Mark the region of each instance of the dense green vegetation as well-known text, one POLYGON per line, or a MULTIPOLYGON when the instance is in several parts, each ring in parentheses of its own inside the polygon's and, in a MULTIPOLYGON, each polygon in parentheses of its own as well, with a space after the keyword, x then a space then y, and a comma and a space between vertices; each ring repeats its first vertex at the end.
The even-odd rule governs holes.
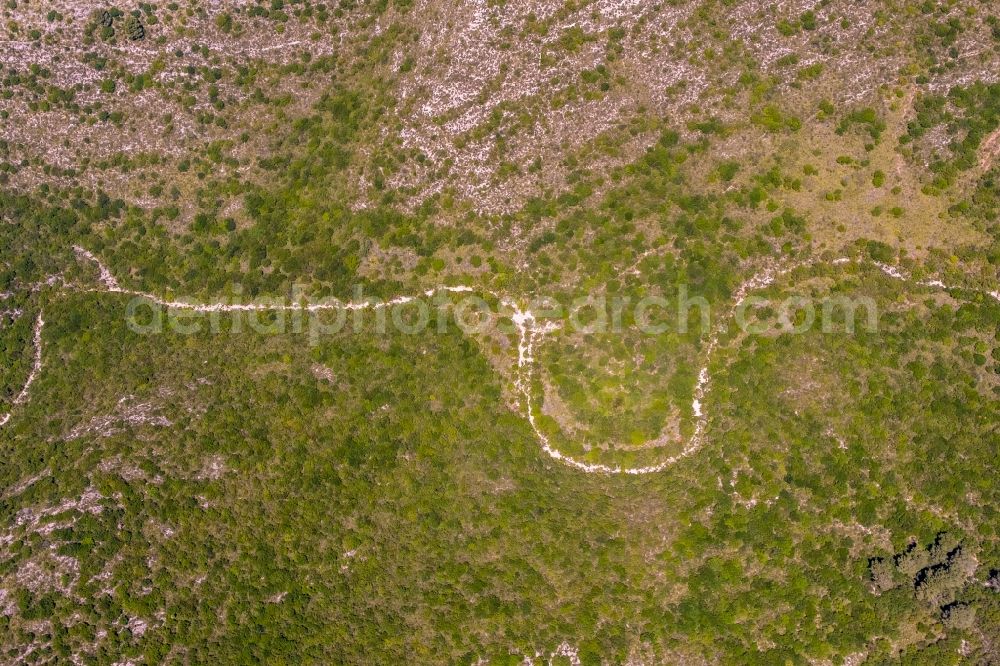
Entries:
POLYGON ((89 653, 231 663, 282 658, 297 661, 459 661, 556 650, 568 635, 594 637, 577 641, 583 663, 625 660, 639 638, 649 659, 670 660, 700 654, 725 663, 781 663, 798 655, 891 654, 890 646, 938 645, 945 640, 987 634, 997 601, 974 586, 929 605, 923 581, 907 594, 902 578, 877 596, 869 586, 871 561, 904 551, 910 534, 927 544, 942 530, 977 559, 961 580, 998 563, 997 489, 987 473, 996 453, 990 433, 1000 411, 1000 356, 996 338, 997 304, 939 301, 930 294, 899 301, 901 285, 871 272, 824 268, 801 285, 876 297, 885 311, 882 331, 850 338, 817 333, 759 338, 731 345, 710 398, 711 442, 700 455, 645 479, 582 475, 542 456, 526 421, 504 407, 500 384, 474 343, 457 332, 430 336, 343 334, 310 348, 302 338, 241 333, 138 336, 125 327, 118 295, 61 297, 46 301, 48 367, 12 427, 3 431, 4 486, 39 479, 2 500, 11 522, 20 507, 49 507, 97 492, 92 505, 54 510, 11 529, 2 571, 10 576, 56 555, 78 558, 79 569, 58 574, 53 588, 16 592, 17 620, 3 620, 14 643, 38 643, 42 654, 89 653), (166 418, 172 425, 126 421, 130 406, 143 404, 146 415, 166 418), (24 621, 58 617, 51 629, 30 637, 24 621), (970 620, 951 615, 956 603, 980 608, 970 620), (149 625, 135 632, 136 617, 149 625))

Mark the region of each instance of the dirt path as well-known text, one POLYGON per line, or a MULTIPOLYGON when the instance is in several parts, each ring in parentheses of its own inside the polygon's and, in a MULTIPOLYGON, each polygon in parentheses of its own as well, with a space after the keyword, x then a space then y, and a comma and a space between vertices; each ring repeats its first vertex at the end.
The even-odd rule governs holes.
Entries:
MULTIPOLYGON (((12 406, 16 407, 26 402, 29 398, 29 389, 37 377, 42 367, 42 339, 41 335, 44 324, 43 313, 39 312, 35 322, 33 335, 34 357, 32 368, 27 379, 22 389, 13 401, 12 406)), ((12 413, 8 413, 0 417, 0 427, 6 424, 12 417, 12 413)))
MULTIPOLYGON (((491 296, 512 312, 511 319, 518 332, 518 371, 515 377, 515 388, 523 398, 523 415, 531 426, 544 452, 555 460, 586 473, 645 475, 661 471, 701 449, 708 418, 704 403, 707 394, 711 387, 710 361, 717 348, 721 333, 728 325, 728 320, 723 320, 712 332, 705 346, 703 362, 693 394, 692 411, 695 417, 694 432, 681 452, 654 465, 641 467, 622 467, 581 461, 566 455, 554 447, 537 422, 531 383, 535 363, 534 352, 537 344, 560 326, 554 322, 541 322, 531 310, 523 310, 513 299, 483 288, 461 285, 439 287, 425 291, 423 296, 430 297, 437 293, 479 293, 491 296)), ((73 246, 79 258, 95 263, 102 288, 82 291, 123 294, 143 298, 164 307, 198 312, 285 311, 359 310, 384 308, 413 301, 420 296, 399 296, 384 302, 365 301, 347 302, 333 299, 317 303, 262 304, 196 303, 163 299, 151 293, 122 288, 113 274, 94 254, 83 248, 73 246)), ((781 277, 800 267, 821 263, 817 260, 766 268, 741 284, 735 292, 730 315, 754 292, 765 288, 781 277)), ((33 366, 25 385, 13 402, 15 407, 28 401, 30 388, 42 368, 42 332, 44 321, 41 311, 36 320, 33 339, 35 352, 33 366)), ((919 286, 946 289, 956 288, 937 280, 914 280, 898 267, 878 262, 869 262, 889 277, 919 286)), ((866 262, 841 257, 829 263, 835 265, 866 262)), ((9 413, 0 417, 0 427, 6 424, 13 415, 9 413)), ((985 292, 1000 303, 1000 291, 985 292)), ((73 288, 64 283, 64 289, 73 288)))
POLYGON ((1000 155, 1000 129, 997 129, 983 141, 981 147, 980 168, 984 171, 990 168, 993 164, 997 156, 1000 155))

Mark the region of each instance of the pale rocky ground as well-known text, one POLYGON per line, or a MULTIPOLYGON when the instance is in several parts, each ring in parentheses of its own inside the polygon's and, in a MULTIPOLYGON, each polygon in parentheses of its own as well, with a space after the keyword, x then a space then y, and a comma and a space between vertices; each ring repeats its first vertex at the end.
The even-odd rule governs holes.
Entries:
POLYGON ((279 120, 253 92, 258 91, 264 99, 286 98, 279 115, 303 116, 324 88, 310 84, 311 75, 280 71, 293 63, 312 62, 335 53, 352 28, 349 15, 319 24, 315 18, 292 19, 284 23, 238 13, 254 4, 230 1, 209 3, 189 2, 173 13, 161 5, 154 25, 144 17, 146 37, 134 42, 118 33, 112 44, 96 38, 86 45, 85 34, 94 12, 107 6, 99 3, 27 2, 3 11, 4 28, 0 30, 0 77, 37 71, 44 86, 71 92, 82 114, 54 105, 47 111, 32 110, 30 95, 18 94, 0 101, 0 109, 10 115, 0 123, 0 140, 6 141, 6 161, 16 165, 27 159, 29 163, 9 177, 12 185, 30 189, 37 185, 99 187, 144 208, 163 203, 167 197, 148 193, 149 174, 164 174, 183 190, 188 189, 176 166, 184 158, 199 154, 213 142, 222 142, 239 163, 215 165, 213 175, 225 175, 227 170, 238 176, 252 169, 252 158, 266 153, 267 129, 279 120), (135 93, 122 81, 122 77, 148 75, 153 85, 135 93), (232 13, 235 27, 227 34, 217 25, 218 17, 232 13), (120 124, 98 119, 100 110, 124 114, 120 124), (253 85, 239 85, 235 80, 240 68, 253 79, 253 85), (101 82, 113 77, 118 79, 114 92, 101 91, 101 82), (224 74, 218 81, 207 81, 205 73, 217 69, 224 74), (204 114, 225 119, 225 124, 198 121, 204 114), (49 22, 48 12, 55 11, 62 17, 49 22), (37 40, 28 37, 33 29, 41 32, 37 40))
MULTIPOLYGON (((745 96, 731 94, 741 71, 727 60, 754 62, 762 74, 788 80, 778 86, 792 106, 808 112, 823 96, 841 107, 865 105, 881 106, 885 86, 893 84, 911 57, 909 37, 891 15, 878 17, 870 8, 846 2, 737 3, 718 18, 728 53, 705 54, 710 42, 696 3, 666 4, 603 0, 568 10, 560 3, 443 3, 429 0, 419 8, 426 25, 413 49, 396 55, 398 62, 413 61, 400 83, 403 145, 428 157, 422 166, 400 176, 396 185, 417 189, 422 197, 452 188, 481 212, 510 212, 541 191, 560 188, 569 170, 560 158, 602 140, 614 144, 616 155, 595 155, 585 166, 596 173, 632 160, 658 138, 659 128, 629 132, 641 118, 663 118, 668 126, 684 131, 688 122, 714 116, 729 122, 746 121, 745 96), (795 70, 819 63, 824 72, 817 83, 797 89, 780 58, 796 55, 795 70), (807 10, 815 10, 817 29, 783 37, 774 26, 783 18, 795 19, 807 10), (611 88, 580 91, 582 74, 604 64, 611 88), (560 46, 560 41, 573 34, 582 35, 583 43, 572 51, 560 46), (538 158, 542 168, 534 173, 530 166, 538 158)), ((960 67, 925 84, 926 91, 945 92, 953 85, 974 80, 997 80, 997 51, 983 46, 985 25, 963 32, 958 44, 960 67)), ((950 15, 963 15, 957 6, 950 15)))
MULTIPOLYGON (((382 131, 384 144, 414 156, 387 183, 403 192, 403 207, 415 206, 435 194, 454 196, 482 213, 515 211, 533 196, 563 189, 575 168, 601 173, 632 161, 668 127, 691 135, 689 123, 713 117, 736 126, 745 142, 756 143, 761 133, 746 124, 748 96, 737 82, 746 71, 777 81, 775 102, 808 114, 823 97, 844 109, 865 105, 883 108, 888 92, 915 57, 911 22, 886 8, 845 2, 743 2, 718 8, 693 2, 654 4, 632 0, 599 0, 583 3, 419 0, 404 17, 394 9, 374 19, 362 7, 324 20, 293 16, 307 5, 285 4, 286 22, 246 15, 254 4, 229 0, 217 3, 184 2, 175 12, 160 6, 142 41, 82 42, 97 3, 29 2, 4 11, 0 42, 4 75, 40 71, 42 85, 70 91, 84 118, 56 103, 46 112, 29 109, 30 95, 16 94, 0 103, 9 116, 0 125, 9 164, 29 163, 7 177, 13 185, 30 190, 40 183, 106 189, 143 208, 166 203, 171 184, 186 194, 199 186, 192 172, 178 174, 176 165, 220 141, 231 160, 211 166, 213 177, 266 182, 255 161, 270 151, 269 133, 306 113, 325 89, 318 77, 281 70, 291 64, 332 56, 348 62, 357 48, 404 21, 413 37, 395 50, 382 75, 396 76, 396 107, 382 131), (131 93, 120 80, 114 93, 100 91, 101 82, 115 72, 150 76, 154 87, 131 93), (776 26, 783 20, 796 21, 806 11, 814 11, 817 27, 783 36, 776 26), (822 64, 820 78, 802 85, 794 80, 797 70, 822 64), (125 114, 120 126, 96 119, 100 110, 125 114), (245 66, 256 76, 251 85, 237 85, 235 73, 245 66), (224 33, 216 21, 232 14, 234 29, 224 33), (225 75, 213 84, 202 75, 216 67, 225 75), (269 99, 287 98, 280 107, 262 103, 254 90, 269 99), (163 191, 151 195, 148 185, 165 176, 163 191), (224 118, 226 126, 197 120, 207 114, 224 118), (579 156, 582 165, 568 164, 567 156, 579 156), (107 62, 99 72, 93 63, 102 58, 107 62)), ((997 78, 1000 67, 981 15, 966 12, 977 3, 964 3, 933 19, 962 18, 967 28, 957 36, 955 66, 921 85, 919 92, 946 92, 952 85, 997 78)), ((357 207, 370 205, 372 170, 361 164, 355 177, 357 207)))

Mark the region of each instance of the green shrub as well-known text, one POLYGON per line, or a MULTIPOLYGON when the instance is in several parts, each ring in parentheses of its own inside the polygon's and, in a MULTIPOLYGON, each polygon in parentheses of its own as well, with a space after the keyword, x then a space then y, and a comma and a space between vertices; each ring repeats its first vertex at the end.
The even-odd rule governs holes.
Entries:
POLYGON ((129 15, 124 22, 124 27, 125 33, 131 41, 135 41, 142 40, 145 36, 145 29, 139 17, 134 15, 129 15))

